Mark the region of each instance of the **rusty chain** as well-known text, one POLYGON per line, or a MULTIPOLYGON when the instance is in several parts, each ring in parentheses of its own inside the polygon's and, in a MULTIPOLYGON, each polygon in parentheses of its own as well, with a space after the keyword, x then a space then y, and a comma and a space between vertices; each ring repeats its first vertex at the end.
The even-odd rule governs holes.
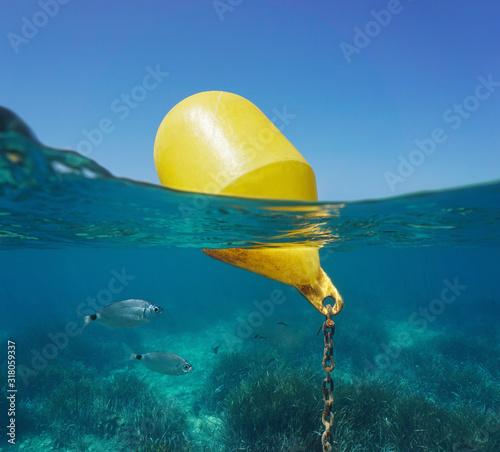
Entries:
POLYGON ((324 350, 323 365, 326 375, 322 386, 325 403, 322 418, 322 422, 325 428, 321 438, 324 452, 331 451, 333 437, 330 431, 334 421, 333 404, 333 396, 334 384, 330 374, 335 369, 335 362, 333 356, 333 337, 335 330, 335 325, 332 319, 333 315, 333 308, 329 303, 326 307, 327 311, 326 319, 323 326, 325 348, 324 350))

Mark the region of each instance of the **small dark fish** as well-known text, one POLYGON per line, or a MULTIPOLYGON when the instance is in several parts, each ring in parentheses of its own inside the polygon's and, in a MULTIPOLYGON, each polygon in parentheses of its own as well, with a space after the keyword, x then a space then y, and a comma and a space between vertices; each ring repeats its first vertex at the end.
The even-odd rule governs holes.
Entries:
POLYGON ((216 388, 214 392, 217 393, 221 392, 224 388, 225 386, 226 385, 222 384, 216 388))
POLYGON ((266 339, 266 337, 264 337, 258 334, 256 334, 254 338, 257 339, 266 339))
POLYGON ((283 322, 277 322, 277 325, 287 326, 287 324, 283 322))
POLYGON ((271 358, 267 363, 266 366, 268 366, 276 361, 275 358, 271 358))
POLYGON ((217 354, 218 352, 218 348, 219 350, 220 345, 217 346, 212 348, 214 354, 217 354))

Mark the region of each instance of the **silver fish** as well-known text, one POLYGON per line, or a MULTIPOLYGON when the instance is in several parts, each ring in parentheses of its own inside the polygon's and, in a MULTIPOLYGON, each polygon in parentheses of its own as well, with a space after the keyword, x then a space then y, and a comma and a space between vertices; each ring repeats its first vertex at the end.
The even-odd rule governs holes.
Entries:
POLYGON ((95 321, 111 328, 127 328, 134 327, 151 322, 161 314, 163 310, 160 306, 154 305, 148 301, 139 299, 129 299, 115 302, 114 302, 102 308, 92 315, 86 315, 77 310, 78 313, 84 317, 84 325, 81 331, 90 323, 95 321))
POLYGON ((135 354, 126 344, 122 343, 122 345, 126 353, 126 360, 138 360, 147 368, 152 371, 169 375, 183 375, 191 372, 194 370, 193 366, 180 356, 169 352, 162 351, 158 351, 142 354, 135 354))

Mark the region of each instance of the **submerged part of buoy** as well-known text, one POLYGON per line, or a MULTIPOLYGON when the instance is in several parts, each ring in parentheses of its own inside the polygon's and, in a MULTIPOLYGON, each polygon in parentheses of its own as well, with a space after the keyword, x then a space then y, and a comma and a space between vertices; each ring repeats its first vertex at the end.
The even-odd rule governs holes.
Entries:
MULTIPOLYGON (((191 192, 271 199, 317 201, 317 192, 314 172, 305 159, 267 117, 252 103, 238 95, 219 91, 210 91, 193 95, 177 104, 164 118, 157 132, 154 148, 155 165, 161 183, 167 187, 191 192)), ((300 246, 291 248, 227 249, 203 249, 206 254, 219 260, 295 287, 309 300, 317 310, 326 315, 323 304, 324 298, 331 297, 336 301, 334 308, 335 314, 341 310, 344 301, 326 273, 321 269, 317 246, 300 246)))

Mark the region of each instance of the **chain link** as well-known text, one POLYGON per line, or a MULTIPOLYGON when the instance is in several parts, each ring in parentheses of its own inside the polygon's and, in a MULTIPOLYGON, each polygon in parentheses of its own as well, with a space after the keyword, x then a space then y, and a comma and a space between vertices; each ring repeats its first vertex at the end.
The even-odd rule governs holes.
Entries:
POLYGON ((323 382, 322 387, 325 402, 324 409, 322 416, 322 422, 325 428, 321 438, 324 452, 331 451, 333 437, 330 431, 334 421, 333 404, 333 398, 334 382, 330 375, 335 367, 335 362, 333 356, 333 337, 335 330, 335 325, 332 319, 333 313, 333 308, 329 303, 326 307, 327 311, 326 319, 323 325, 324 341, 325 345, 323 361, 323 367, 326 373, 326 377, 323 382))

